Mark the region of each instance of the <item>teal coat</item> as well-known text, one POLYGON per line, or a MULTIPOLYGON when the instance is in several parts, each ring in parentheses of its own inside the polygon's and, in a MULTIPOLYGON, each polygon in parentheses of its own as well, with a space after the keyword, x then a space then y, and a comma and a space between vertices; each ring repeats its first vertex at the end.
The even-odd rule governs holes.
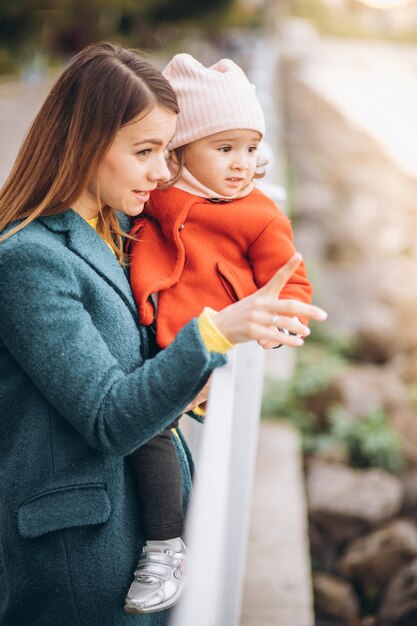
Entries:
MULTIPOLYGON (((144 616, 130 616, 123 614, 124 596, 129 586, 142 542, 139 504, 127 455, 172 422, 201 388, 214 368, 225 363, 225 357, 205 350, 194 319, 167 349, 152 358, 149 330, 140 326, 126 274, 106 244, 78 214, 70 209, 59 216, 40 218, 0 245, 0 626, 166 626, 167 612, 144 616)), ((183 472, 183 490, 185 499, 190 489, 189 456, 183 441, 174 437, 183 472)))

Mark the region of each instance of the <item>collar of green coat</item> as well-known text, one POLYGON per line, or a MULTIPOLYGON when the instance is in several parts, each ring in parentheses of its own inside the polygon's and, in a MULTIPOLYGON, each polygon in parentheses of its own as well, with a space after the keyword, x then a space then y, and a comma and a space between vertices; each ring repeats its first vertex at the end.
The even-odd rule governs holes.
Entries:
MULTIPOLYGON (((63 232, 71 230, 73 226, 81 221, 81 223, 85 223, 85 221, 77 212, 70 208, 59 214, 38 218, 49 229, 56 232, 63 232)), ((121 212, 117 212, 117 216, 122 229, 127 232, 130 230, 130 221, 128 217, 121 212)))
MULTIPOLYGON (((122 298, 137 319, 137 310, 126 274, 124 270, 109 247, 90 225, 77 213, 70 208, 59 215, 37 218, 45 227, 54 232, 65 233, 67 238, 66 243, 67 247, 80 257, 89 265, 109 284, 113 287, 122 298)), ((129 230, 128 217, 118 215, 121 227, 125 230, 129 230)))

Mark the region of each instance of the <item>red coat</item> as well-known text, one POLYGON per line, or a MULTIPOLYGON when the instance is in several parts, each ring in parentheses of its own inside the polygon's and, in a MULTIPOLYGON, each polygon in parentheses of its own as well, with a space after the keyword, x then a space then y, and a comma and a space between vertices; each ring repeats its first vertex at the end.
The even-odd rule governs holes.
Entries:
MULTIPOLYGON (((130 268, 131 284, 142 324, 149 325, 154 321, 154 308, 148 298, 151 293, 159 292, 156 320, 157 342, 160 347, 166 347, 186 323, 199 314, 206 305, 218 310, 252 293, 267 282, 274 274, 295 252, 290 220, 281 213, 273 201, 256 188, 247 196, 238 200, 214 203, 173 187, 167 190, 152 192, 150 202, 135 223, 132 232, 139 239, 130 246, 131 255, 130 268)), ((310 302, 312 290, 303 263, 292 276, 279 297, 310 302)))

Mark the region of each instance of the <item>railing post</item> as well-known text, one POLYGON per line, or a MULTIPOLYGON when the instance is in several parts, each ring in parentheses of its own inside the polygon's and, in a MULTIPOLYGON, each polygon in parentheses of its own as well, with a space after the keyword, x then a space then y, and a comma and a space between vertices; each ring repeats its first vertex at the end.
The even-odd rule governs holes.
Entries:
POLYGON ((264 373, 265 353, 256 343, 245 343, 236 348, 235 399, 233 410, 233 423, 229 481, 228 522, 226 529, 226 549, 224 554, 222 607, 224 617, 220 623, 224 626, 239 626, 240 620, 245 573, 254 480, 264 373))
POLYGON ((173 613, 169 626, 239 626, 250 512, 250 508, 259 424, 259 413, 262 389, 264 353, 257 344, 251 343, 237 347, 230 355, 229 363, 214 373, 204 431, 200 448, 195 486, 187 519, 187 542, 190 551, 189 562, 189 582, 183 598, 173 613))

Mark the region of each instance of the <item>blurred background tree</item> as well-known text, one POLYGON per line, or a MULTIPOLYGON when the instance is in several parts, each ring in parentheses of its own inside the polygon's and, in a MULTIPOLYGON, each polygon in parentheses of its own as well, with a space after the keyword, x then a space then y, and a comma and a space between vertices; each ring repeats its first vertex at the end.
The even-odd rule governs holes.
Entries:
POLYGON ((233 0, 211 0, 210 4, 203 0, 116 0, 31 0, 0 0, 0 72, 8 56, 11 70, 15 69, 21 62, 37 53, 49 57, 69 57, 91 42, 111 38, 125 44, 140 47, 152 47, 152 39, 157 29, 167 26, 171 28, 179 25, 184 22, 190 23, 198 19, 199 27, 204 26, 204 21, 214 14, 219 21, 232 7, 233 0))

